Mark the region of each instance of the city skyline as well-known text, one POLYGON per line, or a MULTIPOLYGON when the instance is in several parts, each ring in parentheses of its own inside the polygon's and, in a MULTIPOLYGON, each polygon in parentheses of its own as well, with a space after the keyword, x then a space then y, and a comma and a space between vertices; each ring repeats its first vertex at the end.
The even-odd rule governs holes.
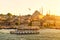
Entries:
POLYGON ((40 8, 43 8, 43 13, 44 15, 49 12, 50 9, 50 14, 55 15, 59 15, 60 17, 60 10, 59 12, 60 7, 59 3, 60 5, 60 0, 0 0, 0 13, 4 14, 9 13, 15 14, 16 15, 20 15, 18 14, 23 15, 31 14, 36 10, 38 10, 40 13, 42 9, 40 8))

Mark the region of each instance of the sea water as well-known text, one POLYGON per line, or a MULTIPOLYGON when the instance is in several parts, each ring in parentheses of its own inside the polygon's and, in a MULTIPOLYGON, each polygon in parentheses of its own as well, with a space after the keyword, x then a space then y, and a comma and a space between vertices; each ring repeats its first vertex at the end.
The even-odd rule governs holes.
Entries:
MULTIPOLYGON (((58 29, 40 29, 39 33, 40 31, 40 34, 30 34, 26 35, 28 34, 24 35, 11 34, 7 32, 0 32, 0 40, 60 40, 60 30, 58 29)), ((1 31, 1 30, 0 29, 0 31, 1 31)), ((5 29, 5 31, 6 31, 6 30, 5 29)))

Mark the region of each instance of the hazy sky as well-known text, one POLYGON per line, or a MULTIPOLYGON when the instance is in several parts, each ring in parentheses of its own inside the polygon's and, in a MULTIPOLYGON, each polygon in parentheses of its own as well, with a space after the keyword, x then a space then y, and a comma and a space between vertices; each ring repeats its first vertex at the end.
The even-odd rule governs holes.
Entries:
POLYGON ((1 13, 5 14, 9 12, 16 15, 22 14, 21 15, 31 14, 36 10, 37 10, 41 11, 43 6, 43 14, 46 14, 50 9, 50 12, 51 14, 60 15, 60 0, 0 0, 0 13, 1 13), (31 10, 29 10, 30 7, 31 10))

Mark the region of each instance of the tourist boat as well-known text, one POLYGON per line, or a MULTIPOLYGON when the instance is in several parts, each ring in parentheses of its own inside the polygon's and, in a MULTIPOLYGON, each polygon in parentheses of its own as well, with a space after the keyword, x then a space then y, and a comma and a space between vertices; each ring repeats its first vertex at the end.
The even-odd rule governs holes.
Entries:
POLYGON ((39 34, 39 27, 37 26, 26 26, 22 27, 17 28, 17 29, 16 31, 12 31, 9 33, 14 34, 39 34))

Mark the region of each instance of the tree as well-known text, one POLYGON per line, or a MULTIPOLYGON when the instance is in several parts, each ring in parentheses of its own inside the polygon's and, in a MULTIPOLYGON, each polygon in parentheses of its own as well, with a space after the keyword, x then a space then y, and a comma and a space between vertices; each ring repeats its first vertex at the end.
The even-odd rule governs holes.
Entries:
POLYGON ((5 16, 2 14, 0 14, 0 16, 5 16))
POLYGON ((20 23, 18 22, 16 22, 15 25, 20 25, 20 23))
POLYGON ((6 14, 9 16, 12 16, 12 14, 10 13, 6 14))
POLYGON ((32 26, 32 20, 28 25, 28 26, 32 26))

